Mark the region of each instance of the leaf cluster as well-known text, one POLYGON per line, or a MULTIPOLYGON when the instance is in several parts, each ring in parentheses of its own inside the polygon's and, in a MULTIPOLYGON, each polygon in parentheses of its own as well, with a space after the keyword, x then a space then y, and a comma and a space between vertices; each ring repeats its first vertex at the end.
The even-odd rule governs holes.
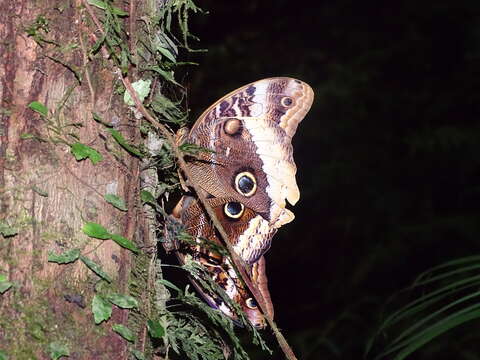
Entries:
POLYGON ((472 256, 451 261, 433 268, 419 275, 414 284, 397 295, 394 299, 399 303, 404 303, 405 296, 414 298, 394 312, 390 310, 367 346, 367 354, 374 354, 373 360, 386 359, 403 360, 439 336, 463 324, 480 318, 479 290, 480 282, 480 256, 472 256))

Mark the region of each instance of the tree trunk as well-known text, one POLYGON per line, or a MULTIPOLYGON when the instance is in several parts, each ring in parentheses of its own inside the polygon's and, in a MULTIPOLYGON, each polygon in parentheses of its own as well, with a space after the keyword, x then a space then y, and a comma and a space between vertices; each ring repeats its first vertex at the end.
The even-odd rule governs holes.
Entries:
MULTIPOLYGON (((132 253, 111 240, 95 239, 84 234, 81 230, 86 222, 100 223, 111 233, 120 234, 142 247, 151 246, 147 220, 138 221, 139 160, 129 154, 114 141, 104 125, 93 120, 92 112, 97 113, 132 143, 139 140, 138 126, 115 91, 121 80, 107 58, 99 56, 87 66, 89 50, 99 35, 81 2, 19 1, 0 0, 0 118, 0 230, 0 276, 4 274, 12 286, 0 296, 0 349, 12 359, 49 359, 58 344, 68 347, 71 359, 127 359, 127 342, 111 330, 112 323, 127 324, 128 310, 114 307, 112 319, 95 326, 90 304, 99 286, 107 284, 80 261, 61 265, 47 260, 49 253, 61 253, 74 248, 80 249, 82 255, 99 264, 112 279, 109 291, 128 295, 130 274, 135 261, 149 262, 140 255, 133 260, 132 253), (77 161, 71 151, 71 145, 78 141, 98 151, 104 158, 95 165, 88 159, 77 161), (104 200, 106 193, 115 194, 125 200, 128 211, 121 211, 104 200), (28 105, 36 101, 46 106, 48 114, 32 110, 28 105)), ((140 327, 134 329, 138 334, 145 330, 140 327)))

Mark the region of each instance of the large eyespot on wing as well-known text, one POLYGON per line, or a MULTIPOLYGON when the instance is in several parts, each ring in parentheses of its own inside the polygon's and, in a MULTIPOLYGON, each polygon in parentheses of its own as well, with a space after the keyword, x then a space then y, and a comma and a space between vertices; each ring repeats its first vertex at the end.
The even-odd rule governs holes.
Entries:
POLYGON ((255 194, 257 187, 257 181, 255 176, 252 172, 248 171, 243 171, 236 174, 234 181, 234 186, 238 193, 244 196, 249 197, 255 194))
POLYGON ((224 208, 224 214, 229 218, 235 220, 241 218, 244 212, 245 208, 245 207, 242 203, 233 201, 234 202, 229 202, 225 203, 224 208))
MULTIPOLYGON (((234 250, 238 256, 248 264, 252 264, 256 262, 262 254, 266 252, 269 248, 273 237, 278 228, 271 226, 267 220, 256 212, 240 203, 235 203, 235 200, 231 198, 212 198, 207 200, 209 204, 213 209, 218 219, 227 233, 234 250), (233 218, 226 213, 228 211, 233 218)), ((209 218, 204 211, 198 201, 192 201, 183 211, 181 218, 186 230, 194 237, 201 237, 222 244, 209 218)))

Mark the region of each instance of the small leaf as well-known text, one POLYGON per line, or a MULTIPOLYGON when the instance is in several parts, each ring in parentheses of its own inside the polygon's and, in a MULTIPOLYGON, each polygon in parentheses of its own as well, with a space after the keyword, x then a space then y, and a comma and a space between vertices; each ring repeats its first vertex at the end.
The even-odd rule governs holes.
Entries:
POLYGON ((109 275, 105 272, 103 271, 102 267, 91 260, 90 259, 83 256, 80 256, 80 260, 91 270, 94 272, 100 277, 107 281, 107 282, 111 282, 112 280, 109 275))
POLYGON ((119 334, 125 339, 131 342, 133 342, 135 339, 134 333, 128 328, 121 324, 114 324, 112 327, 113 330, 119 334))
POLYGON ((42 116, 47 117, 48 115, 48 110, 46 106, 41 103, 37 101, 33 101, 27 106, 31 109, 41 114, 42 116))
MULTIPOLYGON (((131 84, 133 88, 134 89, 139 100, 143 103, 144 99, 147 97, 150 91, 151 80, 143 80, 141 79, 131 84)), ((135 105, 134 101, 131 96, 128 90, 126 90, 124 94, 124 101, 127 105, 131 106, 135 105)))
POLYGON ((18 230, 15 228, 7 224, 6 222, 0 221, 0 234, 5 237, 8 237, 13 236, 18 234, 18 230))
POLYGON ((113 125, 104 121, 101 116, 94 112, 92 112, 93 119, 103 125, 109 128, 113 127, 113 125))
POLYGON ((159 51, 159 52, 172 62, 175 63, 176 63, 176 59, 175 57, 169 49, 164 47, 160 45, 155 48, 159 51))
POLYGON ((29 332, 31 336, 35 338, 36 340, 45 341, 46 339, 45 329, 43 328, 42 324, 38 322, 34 322, 29 328, 29 332))
POLYGON ((154 320, 148 320, 147 323, 148 330, 151 337, 154 338, 160 338, 164 336, 165 334, 165 330, 164 328, 158 321, 154 320))
POLYGON ((77 142, 72 145, 71 146, 71 151, 72 153, 75 157, 77 161, 80 161, 84 159, 89 158, 94 165, 103 159, 102 155, 94 149, 90 147, 79 142, 77 142))
POLYGON ((163 279, 159 279, 158 282, 169 288, 173 289, 180 293, 182 293, 182 290, 175 285, 171 282, 167 280, 163 279))
MULTIPOLYGON (((6 352, 5 352, 1 350, 0 351, 0 360, 8 360, 9 358, 6 352)), ((137 356, 134 352, 134 354, 137 358, 137 359, 142 360, 144 360, 137 357, 137 356)))
POLYGON ((108 300, 117 306, 121 308, 129 309, 134 308, 138 308, 138 301, 133 297, 128 295, 120 294, 112 294, 108 295, 108 300))
POLYGON ((64 356, 68 357, 70 354, 70 352, 67 346, 67 345, 57 342, 53 342, 48 345, 50 356, 51 360, 56 360, 64 356))
POLYGON ((32 190, 39 195, 43 197, 48 197, 49 195, 47 191, 46 193, 46 191, 39 188, 35 186, 32 186, 32 190))
POLYGON ((8 281, 7 280, 7 276, 2 274, 0 274, 0 282, 8 281))
POLYGON ((107 202, 111 204, 116 208, 123 211, 127 211, 128 210, 127 208, 124 200, 118 196, 114 194, 105 194, 104 197, 107 202))
POLYGON ((107 8, 108 7, 112 13, 117 15, 121 17, 130 15, 128 13, 118 8, 108 5, 104 2, 100 0, 88 0, 88 3, 101 9, 106 10, 107 8))
POLYGON ((52 252, 49 252, 48 257, 48 261, 60 264, 65 264, 70 263, 75 261, 79 258, 80 254, 80 250, 76 248, 69 250, 57 255, 52 252))
POLYGON ((121 246, 134 252, 135 253, 139 253, 139 249, 137 248, 135 244, 128 239, 118 234, 111 234, 111 239, 121 246))
POLYGON ((105 240, 106 239, 110 239, 111 235, 104 227, 99 224, 91 222, 88 222, 84 224, 83 229, 82 229, 85 234, 91 237, 105 240))
POLYGON ((2 294, 6 292, 6 291, 12 287, 13 283, 12 283, 8 281, 0 281, 0 294, 2 294))
POLYGON ((99 295, 95 295, 92 301, 92 311, 94 315, 94 319, 96 324, 98 324, 110 318, 112 313, 112 305, 99 295))
POLYGON ((215 153, 215 151, 195 144, 187 143, 185 143, 179 146, 179 150, 188 154, 196 155, 197 154, 200 152, 204 152, 215 153))
POLYGON ((173 83, 177 85, 182 86, 176 82, 174 78, 173 71, 168 71, 164 70, 158 66, 151 66, 146 69, 154 71, 161 75, 164 79, 173 83))
POLYGON ((23 133, 20 135, 20 139, 25 140, 30 139, 34 139, 37 137, 33 134, 27 133, 23 133))
POLYGON ((114 129, 108 129, 112 136, 117 142, 120 145, 126 150, 131 153, 137 156, 142 157, 143 155, 136 147, 128 143, 120 132, 114 129))
MULTIPOLYGON (((133 350, 131 351, 133 355, 134 355, 137 360, 144 360, 146 359, 144 353, 140 351, 135 349, 131 349, 133 350)), ((0 359, 1 360, 1 357, 0 359)))
POLYGON ((156 200, 152 194, 148 191, 146 190, 142 190, 140 193, 140 197, 143 202, 146 203, 150 203, 154 205, 156 204, 156 200))

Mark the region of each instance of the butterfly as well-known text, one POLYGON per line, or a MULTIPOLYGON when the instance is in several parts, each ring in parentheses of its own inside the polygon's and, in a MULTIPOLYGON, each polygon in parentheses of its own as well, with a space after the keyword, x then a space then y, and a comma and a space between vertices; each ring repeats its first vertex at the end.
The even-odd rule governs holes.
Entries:
MULTIPOLYGON (((298 126, 311 107, 314 95, 310 86, 299 80, 286 77, 277 77, 257 81, 239 88, 218 100, 203 113, 188 132, 182 132, 178 139, 178 144, 192 144, 204 150, 186 159, 190 174, 187 182, 197 184, 206 200, 225 230, 236 254, 244 261, 247 272, 266 300, 269 315, 273 318, 273 306, 270 299, 265 272, 265 260, 263 255, 270 247, 273 236, 280 227, 294 220, 294 215, 286 206, 287 200, 292 206, 299 200, 300 194, 295 178, 296 168, 293 157, 292 139, 298 126)), ((182 263, 188 256, 205 266, 212 278, 245 313, 252 324, 259 328, 265 325, 262 313, 235 270, 228 256, 213 251, 204 245, 200 239, 222 247, 222 242, 205 210, 195 197, 186 194, 177 205, 173 215, 198 243, 179 248, 176 253, 182 263)), ((217 296, 199 286, 197 281, 197 288, 211 306, 217 308, 235 321, 236 315, 232 308, 217 296)))

